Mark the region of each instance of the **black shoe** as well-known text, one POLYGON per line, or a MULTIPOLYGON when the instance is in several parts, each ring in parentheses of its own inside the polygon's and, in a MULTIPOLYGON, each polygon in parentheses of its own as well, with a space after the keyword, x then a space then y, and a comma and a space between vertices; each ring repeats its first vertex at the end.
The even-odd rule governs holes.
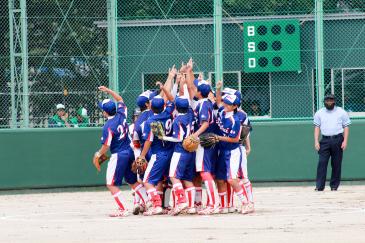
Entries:
POLYGON ((337 191, 337 188, 331 188, 331 191, 337 191))
POLYGON ((315 188, 315 191, 323 191, 324 189, 315 188))

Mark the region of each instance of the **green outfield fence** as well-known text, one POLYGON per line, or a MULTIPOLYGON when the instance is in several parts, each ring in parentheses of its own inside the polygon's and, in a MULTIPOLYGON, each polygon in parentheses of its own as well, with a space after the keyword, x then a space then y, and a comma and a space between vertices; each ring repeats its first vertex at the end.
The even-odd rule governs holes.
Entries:
POLYGON ((311 119, 315 111, 322 106, 324 94, 334 93, 340 106, 350 113, 350 117, 365 118, 365 0, 201 0, 191 1, 169 0, 8 0, 0 2, 0 128, 48 127, 48 120, 55 112, 56 104, 63 103, 71 117, 81 107, 87 108, 91 126, 103 125, 103 119, 96 105, 98 100, 106 97, 95 89, 100 85, 107 85, 121 93, 130 109, 134 109, 136 96, 144 90, 154 88, 155 81, 165 81, 169 67, 188 61, 191 56, 194 60, 194 72, 203 72, 205 79, 211 80, 213 87, 218 79, 223 79, 224 85, 241 90, 243 100, 243 109, 248 112, 254 121, 299 120, 311 119))

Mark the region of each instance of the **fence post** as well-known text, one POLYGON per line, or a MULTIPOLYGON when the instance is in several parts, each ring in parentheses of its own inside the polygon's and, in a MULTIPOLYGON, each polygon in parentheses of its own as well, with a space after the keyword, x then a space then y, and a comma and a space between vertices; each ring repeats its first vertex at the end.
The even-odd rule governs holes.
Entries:
POLYGON ((323 44, 323 0, 314 0, 315 2, 315 41, 316 63, 316 78, 318 86, 317 93, 317 109, 319 109, 324 106, 323 105, 324 91, 324 67, 323 44))
POLYGON ((118 55, 117 51, 118 49, 117 47, 118 43, 117 39, 118 35, 117 22, 117 0, 107 0, 108 27, 108 52, 109 58, 108 56, 109 62, 109 87, 114 90, 118 92, 119 91, 118 68, 118 55))
POLYGON ((29 93, 28 84, 29 86, 28 77, 28 47, 27 24, 26 0, 9 0, 9 24, 10 58, 11 80, 11 118, 12 116, 11 127, 13 128, 17 127, 17 118, 18 112, 16 104, 15 90, 16 86, 21 87, 22 93, 18 93, 18 99, 22 99, 21 105, 21 109, 23 117, 23 127, 29 127, 29 93), (21 65, 18 64, 20 60, 21 65))
POLYGON ((215 81, 222 80, 223 82, 223 58, 222 37, 222 0, 214 0, 214 42, 215 62, 215 81))

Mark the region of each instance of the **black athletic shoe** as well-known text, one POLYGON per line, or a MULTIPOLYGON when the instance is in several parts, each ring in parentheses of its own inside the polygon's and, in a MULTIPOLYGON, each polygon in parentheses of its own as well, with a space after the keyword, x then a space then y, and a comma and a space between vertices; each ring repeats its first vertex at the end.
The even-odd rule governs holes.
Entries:
POLYGON ((315 188, 315 191, 323 191, 324 189, 315 188))
POLYGON ((331 188, 331 191, 337 191, 337 188, 331 188))

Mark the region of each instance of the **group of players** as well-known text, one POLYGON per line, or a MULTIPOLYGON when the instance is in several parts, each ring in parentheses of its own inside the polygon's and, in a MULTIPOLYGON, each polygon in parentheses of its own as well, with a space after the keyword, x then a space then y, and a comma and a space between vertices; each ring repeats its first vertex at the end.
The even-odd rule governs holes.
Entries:
POLYGON ((139 115, 135 117, 131 130, 127 123, 127 109, 121 96, 114 91, 102 86, 98 89, 109 94, 116 100, 106 99, 98 104, 107 120, 104 126, 101 141, 102 146, 94 155, 93 164, 100 170, 99 158, 110 149, 111 155, 107 168, 106 183, 118 206, 118 211, 109 216, 122 217, 129 215, 123 196, 119 188, 122 184, 123 178, 130 186, 134 195, 134 214, 142 213, 146 216, 166 213, 176 215, 181 213, 207 215, 221 213, 239 212, 245 214, 254 212, 254 204, 251 183, 247 176, 247 156, 251 151, 249 135, 242 140, 241 133, 242 126, 249 123, 246 113, 240 109, 241 95, 239 91, 228 88, 222 90, 222 81, 217 82, 215 94, 210 83, 204 80, 201 75, 196 80, 193 71, 193 62, 191 58, 187 64, 183 64, 179 71, 173 66, 169 71, 167 81, 163 84, 157 81, 158 91, 145 91, 137 97, 137 105, 141 111, 139 115), (215 139, 219 140, 217 146, 207 147, 198 146, 196 152, 189 152, 183 148, 183 140, 191 135, 196 139, 206 133, 215 134, 215 139), (137 158, 145 159, 149 162, 143 175, 133 173, 131 168, 133 161, 137 158), (164 136, 156 136, 151 129, 151 123, 162 122, 164 129, 164 136), (207 200, 203 208, 202 197, 202 183, 206 186, 207 200), (238 197, 240 204, 236 208, 233 204, 233 195, 238 197), (170 208, 170 195, 172 195, 172 204, 170 208))

